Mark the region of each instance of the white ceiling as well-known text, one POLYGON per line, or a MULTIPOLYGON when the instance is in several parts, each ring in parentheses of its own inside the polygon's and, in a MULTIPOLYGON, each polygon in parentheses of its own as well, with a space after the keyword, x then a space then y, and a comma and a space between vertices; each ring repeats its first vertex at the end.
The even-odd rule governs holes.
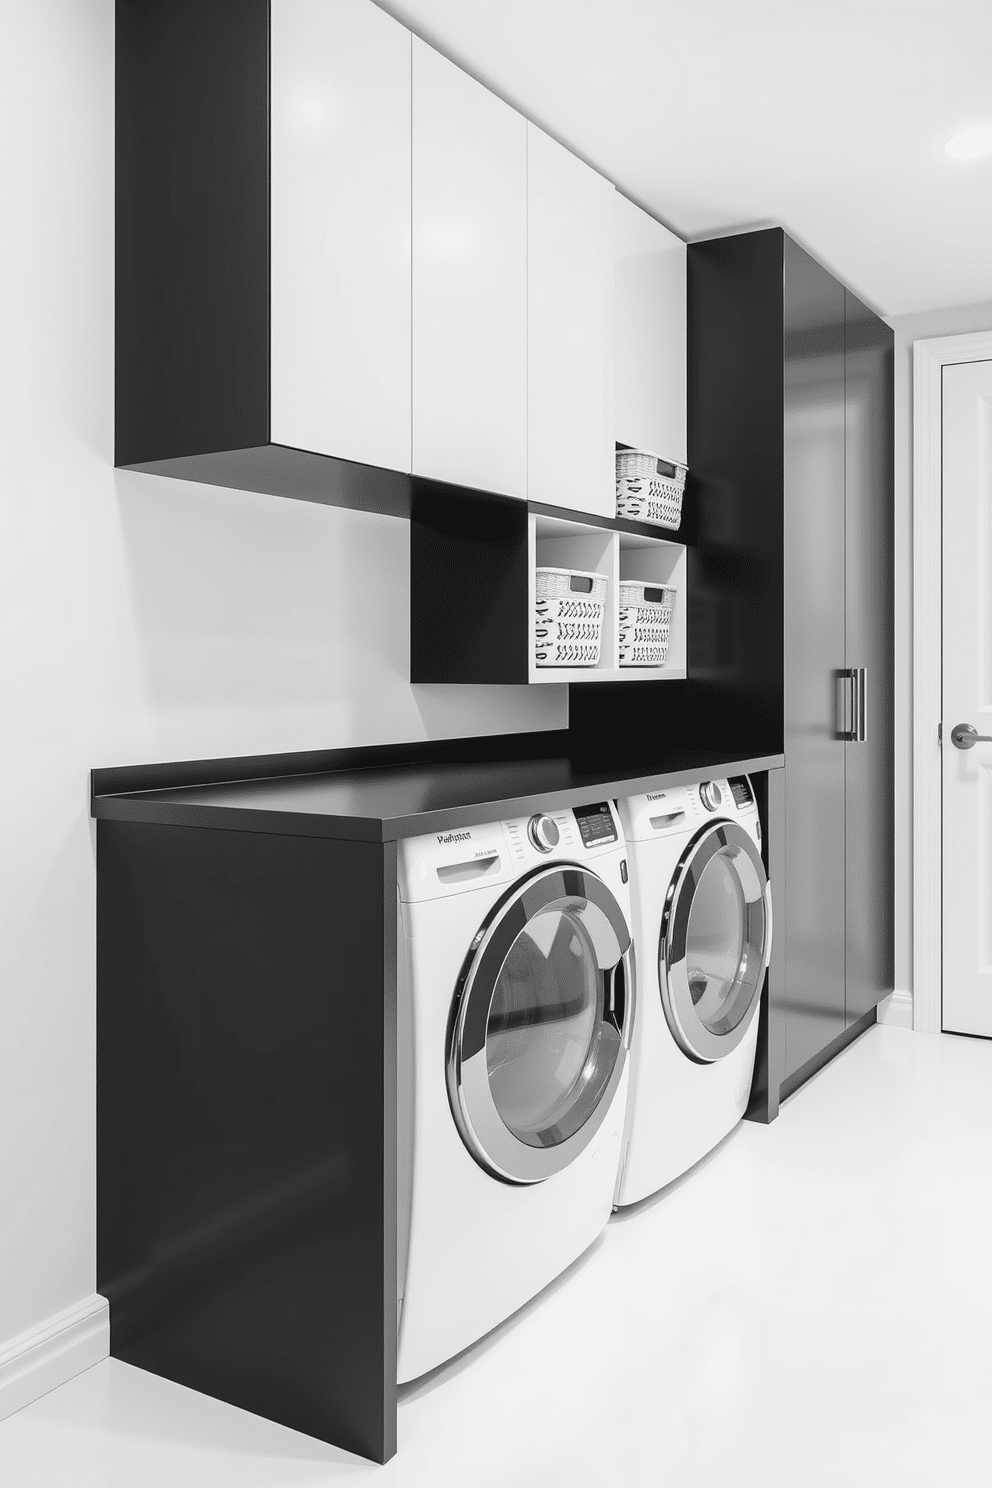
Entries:
POLYGON ((941 148, 949 136, 972 123, 992 123, 992 0, 378 0, 382 6, 612 178, 620 188, 689 241, 740 227, 781 224, 881 313, 888 315, 992 300, 992 159, 952 162, 941 148))

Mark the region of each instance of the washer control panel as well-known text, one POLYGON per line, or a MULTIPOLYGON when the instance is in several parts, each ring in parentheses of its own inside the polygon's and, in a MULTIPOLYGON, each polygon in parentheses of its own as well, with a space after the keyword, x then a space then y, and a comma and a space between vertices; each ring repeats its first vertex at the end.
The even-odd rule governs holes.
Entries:
POLYGON ((730 780, 722 778, 695 784, 682 785, 627 798, 619 803, 621 829, 625 842, 646 841, 675 836, 689 836, 715 819, 734 818, 752 824, 757 834, 757 809, 752 786, 745 775, 730 780))

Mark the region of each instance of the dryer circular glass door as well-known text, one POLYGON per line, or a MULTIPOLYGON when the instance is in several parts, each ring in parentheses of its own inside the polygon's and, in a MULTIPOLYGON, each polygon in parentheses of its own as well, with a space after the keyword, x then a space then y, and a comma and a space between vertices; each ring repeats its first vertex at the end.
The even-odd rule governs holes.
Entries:
POLYGON ((576 866, 558 863, 518 883, 498 903, 474 939, 462 971, 449 1022, 447 1072, 449 1099, 460 1134, 476 1160, 491 1173, 510 1182, 535 1183, 565 1168, 591 1142, 609 1110, 619 1084, 629 1043, 633 996, 630 932, 621 906, 600 877, 576 866))
POLYGON ((743 1040, 758 1010, 761 990, 770 955, 772 926, 770 889, 758 848, 739 824, 718 820, 699 833, 683 853, 668 891, 661 929, 659 976, 666 1016, 675 1038, 686 1054, 700 1062, 713 1062, 733 1051, 743 1040))

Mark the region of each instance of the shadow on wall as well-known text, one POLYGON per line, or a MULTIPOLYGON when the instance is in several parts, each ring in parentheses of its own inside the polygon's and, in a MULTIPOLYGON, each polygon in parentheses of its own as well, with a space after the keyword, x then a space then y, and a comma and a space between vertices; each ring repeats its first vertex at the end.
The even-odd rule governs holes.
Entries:
POLYGON ((162 707, 318 704, 325 706, 334 698, 358 704, 386 679, 401 681, 406 667, 407 527, 400 521, 311 504, 119 471, 116 475, 123 533, 131 575, 136 616, 143 641, 150 703, 162 707))
POLYGON ((215 715, 215 726, 206 730, 218 747, 277 750, 564 726, 567 712, 566 689, 411 687, 409 681, 409 527, 403 520, 117 470, 115 475, 146 702, 154 712, 215 715))
POLYGON ((0 1042, 0 1105, 7 1139, 2 1163, 5 1186, 31 1198, 5 1211, 0 1272, 0 1340, 13 1338, 46 1317, 81 1300, 78 1278, 95 1274, 95 1155, 91 1128, 83 1132, 76 1113, 92 1111, 95 1049, 93 970, 95 955, 95 927, 88 867, 93 851, 86 797, 81 789, 70 798, 55 780, 47 797, 32 795, 6 816, 4 833, 17 842, 29 833, 52 846, 52 853, 18 852, 15 871, 2 874, 5 931, 0 1012, 5 1034, 0 1042))

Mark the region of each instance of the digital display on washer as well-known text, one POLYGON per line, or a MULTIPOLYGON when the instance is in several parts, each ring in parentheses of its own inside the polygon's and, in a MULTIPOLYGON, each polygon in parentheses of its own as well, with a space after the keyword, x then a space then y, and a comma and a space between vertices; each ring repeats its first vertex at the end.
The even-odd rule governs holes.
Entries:
POLYGON ((573 809, 573 814, 578 825, 583 845, 589 847, 617 841, 617 831, 609 803, 605 802, 592 806, 573 809))
POLYGON ((745 809, 753 804, 753 798, 747 777, 740 777, 728 781, 738 809, 745 809))

